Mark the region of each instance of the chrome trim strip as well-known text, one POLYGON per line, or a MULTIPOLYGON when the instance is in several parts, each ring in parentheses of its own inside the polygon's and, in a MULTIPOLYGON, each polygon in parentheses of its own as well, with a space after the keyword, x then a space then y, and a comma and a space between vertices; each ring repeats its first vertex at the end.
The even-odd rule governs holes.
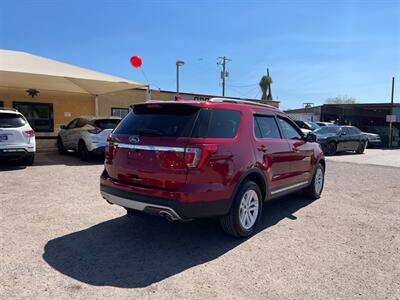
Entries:
POLYGON ((271 195, 272 195, 282 192, 298 187, 303 186, 301 185, 305 185, 309 183, 308 181, 303 181, 305 182, 301 182, 287 187, 281 188, 277 190, 273 191, 271 191, 271 195))
POLYGON ((176 220, 183 221, 183 220, 178 214, 178 213, 171 208, 170 207, 152 204, 137 201, 120 197, 101 191, 101 193, 102 197, 111 203, 124 207, 133 209, 135 210, 144 211, 146 207, 152 207, 159 208, 159 209, 167 211, 173 216, 174 220, 176 220))
POLYGON ((113 143, 113 145, 119 148, 124 148, 128 149, 141 150, 160 151, 166 151, 181 152, 185 152, 185 148, 181 147, 173 147, 163 146, 143 145, 130 144, 122 143, 113 143))

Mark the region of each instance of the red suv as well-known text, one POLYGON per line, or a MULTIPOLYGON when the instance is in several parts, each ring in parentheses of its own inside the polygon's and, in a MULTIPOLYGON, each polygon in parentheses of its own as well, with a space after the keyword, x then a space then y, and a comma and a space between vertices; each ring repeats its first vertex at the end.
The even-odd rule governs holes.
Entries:
POLYGON ((166 217, 170 220, 187 220, 206 217, 220 217, 222 228, 229 234, 240 237, 250 236, 254 232, 261 217, 263 202, 295 191, 302 190, 315 199, 320 197, 324 183, 325 162, 322 150, 316 142, 316 136, 311 133, 306 136, 288 116, 272 106, 230 99, 214 98, 206 102, 186 101, 155 101, 134 105, 133 110, 120 123, 109 138, 109 143, 106 149, 105 168, 101 176, 101 195, 110 203, 119 205, 127 209, 129 215, 139 211, 166 217))

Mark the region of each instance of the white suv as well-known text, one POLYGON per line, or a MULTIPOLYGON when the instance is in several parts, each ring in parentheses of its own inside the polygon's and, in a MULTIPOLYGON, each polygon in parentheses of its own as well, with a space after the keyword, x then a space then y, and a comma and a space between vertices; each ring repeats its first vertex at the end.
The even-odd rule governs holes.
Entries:
POLYGON ((86 161, 90 159, 92 155, 104 155, 104 152, 108 137, 121 120, 119 117, 80 117, 73 120, 67 125, 62 125, 57 140, 57 146, 60 154, 65 154, 69 150, 77 151, 81 160, 86 161))
POLYGON ((20 159, 26 165, 33 165, 36 148, 35 137, 35 133, 24 116, 15 109, 0 107, 0 159, 20 159))

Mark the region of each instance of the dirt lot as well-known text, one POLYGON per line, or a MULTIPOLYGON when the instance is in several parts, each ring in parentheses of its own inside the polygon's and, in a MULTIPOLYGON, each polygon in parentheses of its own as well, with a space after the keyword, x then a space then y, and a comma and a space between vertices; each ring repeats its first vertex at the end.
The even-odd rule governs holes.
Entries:
POLYGON ((263 211, 263 219, 259 233, 247 240, 237 240, 224 235, 215 220, 205 220, 188 223, 171 223, 155 217, 140 217, 128 219, 121 208, 107 204, 99 195, 98 178, 102 168, 102 164, 82 164, 73 156, 61 158, 55 155, 40 155, 37 164, 29 169, 10 165, 0 168, 0 221, 1 247, 0 270, 1 274, 0 299, 105 299, 181 299, 185 298, 324 299, 332 298, 351 299, 399 299, 400 293, 400 168, 363 164, 361 156, 353 156, 356 163, 340 162, 335 158, 328 160, 326 187, 322 198, 313 202, 298 194, 268 203, 263 211))

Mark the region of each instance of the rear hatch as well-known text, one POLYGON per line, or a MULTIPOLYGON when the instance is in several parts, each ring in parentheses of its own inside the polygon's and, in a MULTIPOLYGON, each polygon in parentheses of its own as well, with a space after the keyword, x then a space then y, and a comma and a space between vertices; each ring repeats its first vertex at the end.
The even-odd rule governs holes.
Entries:
POLYGON ((192 105, 173 103, 148 103, 134 106, 134 110, 127 115, 116 128, 109 139, 110 142, 106 149, 106 160, 105 164, 108 175, 114 180, 133 185, 173 191, 178 189, 185 183, 188 166, 194 160, 197 153, 186 148, 199 112, 201 107, 192 105))
POLYGON ((24 131, 20 129, 25 126, 27 122, 20 114, 3 112, 0 112, 0 147, 5 146, 9 147, 25 145, 29 142, 29 139, 34 132, 31 130, 24 131))
POLYGON ((94 120, 89 124, 95 128, 93 129, 87 130, 93 135, 93 139, 94 139, 99 142, 106 142, 106 141, 108 137, 121 121, 120 119, 113 119, 106 118, 102 119, 98 119, 94 120))

